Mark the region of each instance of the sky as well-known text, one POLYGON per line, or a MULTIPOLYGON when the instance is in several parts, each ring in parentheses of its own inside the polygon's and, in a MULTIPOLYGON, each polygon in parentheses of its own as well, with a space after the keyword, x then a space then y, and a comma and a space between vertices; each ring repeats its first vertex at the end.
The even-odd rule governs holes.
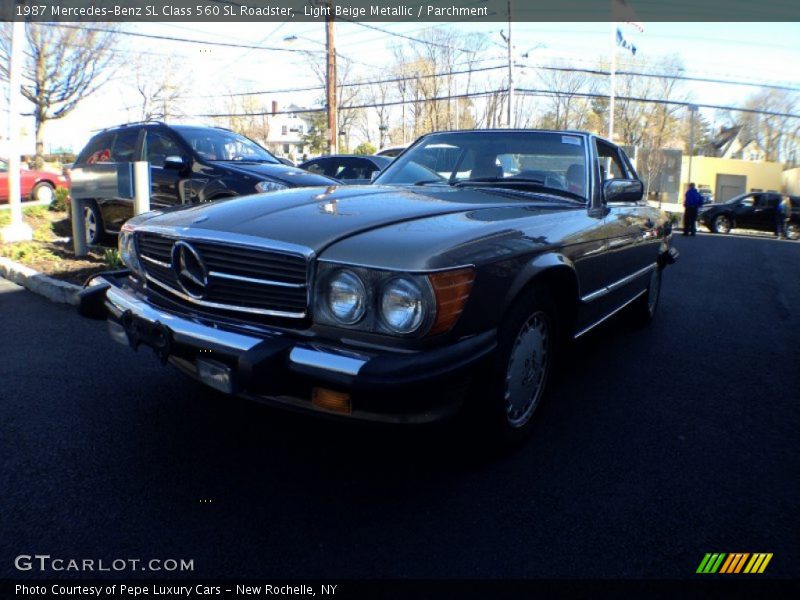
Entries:
MULTIPOLYGON (((48 123, 46 150, 60 148, 79 150, 97 129, 139 119, 138 102, 131 85, 135 74, 130 65, 136 60, 150 60, 154 64, 172 63, 176 74, 189 90, 182 102, 189 115, 216 112, 224 108, 222 96, 230 92, 247 92, 319 85, 303 54, 220 47, 122 36, 118 50, 124 62, 110 82, 86 100, 69 117, 48 123)), ((652 58, 676 54, 684 62, 685 75, 800 87, 800 23, 644 23, 643 34, 627 26, 624 33, 637 44, 639 58, 652 58)), ((529 65, 516 74, 517 86, 541 86, 535 66, 560 61, 579 67, 594 67, 609 56, 612 24, 596 22, 592 23, 513 23, 512 35, 517 63, 529 65)), ((492 45, 486 66, 503 65, 507 54, 500 31, 507 29, 507 23, 413 23, 369 23, 392 33, 384 33, 350 23, 337 23, 336 41, 338 53, 354 60, 354 68, 365 79, 386 78, 386 66, 392 63, 391 45, 405 41, 393 34, 417 36, 430 27, 449 27, 465 33, 479 31, 487 34, 492 45)), ((126 31, 199 40, 220 40, 243 44, 276 46, 300 50, 324 52, 324 23, 153 23, 125 24, 126 31)), ((693 101, 710 104, 739 105, 759 87, 693 82, 688 84, 693 101)), ((275 99, 282 108, 292 103, 305 106, 320 106, 321 92, 260 95, 267 105, 275 99)), ((618 68, 624 69, 632 56, 627 50, 617 49, 618 68)), ((210 120, 188 116, 183 120, 202 123, 210 120)), ((707 110, 703 114, 713 122, 715 111, 707 110)), ((34 126, 29 118, 25 129, 32 134, 34 126)), ((500 79, 505 76, 504 70, 491 75, 500 79)))

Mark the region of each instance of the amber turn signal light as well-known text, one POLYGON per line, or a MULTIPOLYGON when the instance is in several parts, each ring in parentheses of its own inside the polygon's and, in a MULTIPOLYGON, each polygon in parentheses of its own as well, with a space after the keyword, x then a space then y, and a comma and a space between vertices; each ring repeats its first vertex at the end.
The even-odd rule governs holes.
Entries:
POLYGON ((473 284, 475 276, 475 269, 471 267, 455 270, 435 273, 428 275, 435 294, 437 311, 435 321, 428 335, 433 335, 449 331, 455 324, 462 313, 473 284))
POLYGON ((328 411, 348 415, 352 414, 352 404, 350 394, 317 387, 312 388, 312 405, 318 408, 328 411))

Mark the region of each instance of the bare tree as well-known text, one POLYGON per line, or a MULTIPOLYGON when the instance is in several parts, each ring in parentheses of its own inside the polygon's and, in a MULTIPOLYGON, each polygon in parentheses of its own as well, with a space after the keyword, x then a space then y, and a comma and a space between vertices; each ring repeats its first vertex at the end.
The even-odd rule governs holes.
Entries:
POLYGON ((265 103, 253 95, 244 96, 230 94, 224 100, 224 112, 235 116, 219 117, 215 119, 218 124, 266 146, 270 129, 268 109, 265 103))
POLYGON ((595 80, 588 75, 577 71, 572 71, 567 64, 555 65, 559 70, 544 69, 539 71, 539 77, 545 89, 550 90, 551 94, 545 104, 545 113, 542 118, 542 124, 545 128, 556 129, 585 129, 589 123, 592 112, 591 105, 588 99, 581 95, 590 92, 595 80))
MULTIPOLYGON (((27 44, 23 73, 22 93, 34 106, 36 149, 36 163, 40 167, 43 163, 45 125, 48 121, 63 118, 76 108, 79 102, 92 94, 110 78, 116 36, 114 30, 106 32, 45 24, 26 23, 27 44)), ((0 75, 7 79, 11 45, 10 25, 5 25, 0 41, 0 75)))
POLYGON ((403 100, 412 101, 406 105, 405 112, 410 114, 413 119, 413 135, 417 136, 430 131, 474 125, 475 119, 469 114, 472 104, 464 99, 453 99, 453 96, 469 94, 472 81, 472 72, 486 46, 486 37, 482 34, 463 35, 458 30, 433 28, 424 30, 417 39, 404 46, 395 46, 394 51, 396 66, 393 73, 400 79, 397 84, 403 100), (456 75, 460 71, 466 71, 462 76, 456 75))
POLYGON ((140 113, 141 120, 166 120, 177 117, 182 116, 183 112, 178 101, 185 95, 188 89, 183 78, 179 76, 181 67, 172 61, 156 61, 142 58, 137 61, 135 68, 135 85, 138 93, 141 98, 140 113))
MULTIPOLYGON (((336 88, 337 110, 337 129, 340 134, 344 134, 346 146, 349 146, 349 139, 351 129, 360 117, 360 109, 350 108, 361 103, 361 88, 353 72, 353 63, 344 56, 337 54, 337 66, 336 73, 337 77, 336 88)), ((305 53, 309 64, 320 84, 325 85, 327 75, 326 64, 319 54, 311 53, 305 53)))
MULTIPOLYGON (((800 147, 800 119, 793 117, 752 113, 740 113, 739 123, 742 127, 743 141, 755 140, 759 146, 764 152, 768 161, 779 161, 790 162, 794 156, 796 161, 797 152, 800 147)), ((785 90, 765 89, 748 98, 745 103, 745 108, 762 110, 779 113, 796 114, 800 108, 800 95, 785 90)))

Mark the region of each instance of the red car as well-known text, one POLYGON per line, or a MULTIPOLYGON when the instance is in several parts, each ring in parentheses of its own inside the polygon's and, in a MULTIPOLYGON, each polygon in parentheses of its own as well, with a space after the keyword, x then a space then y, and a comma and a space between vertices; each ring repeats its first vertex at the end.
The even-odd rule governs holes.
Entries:
MULTIPOLYGON (((20 172, 21 176, 21 195, 23 200, 28 199, 48 202, 53 200, 55 188, 68 187, 67 179, 61 175, 45 171, 30 170, 22 168, 20 172)), ((8 161, 0 158, 0 203, 7 203, 9 195, 8 161)))

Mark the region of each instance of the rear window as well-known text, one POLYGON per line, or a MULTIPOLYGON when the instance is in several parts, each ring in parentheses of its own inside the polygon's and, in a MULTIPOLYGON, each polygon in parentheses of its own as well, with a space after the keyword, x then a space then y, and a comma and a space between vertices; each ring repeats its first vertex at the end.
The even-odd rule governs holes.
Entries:
POLYGON ((111 148, 114 137, 114 132, 106 132, 93 137, 78 157, 76 161, 77 164, 91 164, 111 161, 111 148))

